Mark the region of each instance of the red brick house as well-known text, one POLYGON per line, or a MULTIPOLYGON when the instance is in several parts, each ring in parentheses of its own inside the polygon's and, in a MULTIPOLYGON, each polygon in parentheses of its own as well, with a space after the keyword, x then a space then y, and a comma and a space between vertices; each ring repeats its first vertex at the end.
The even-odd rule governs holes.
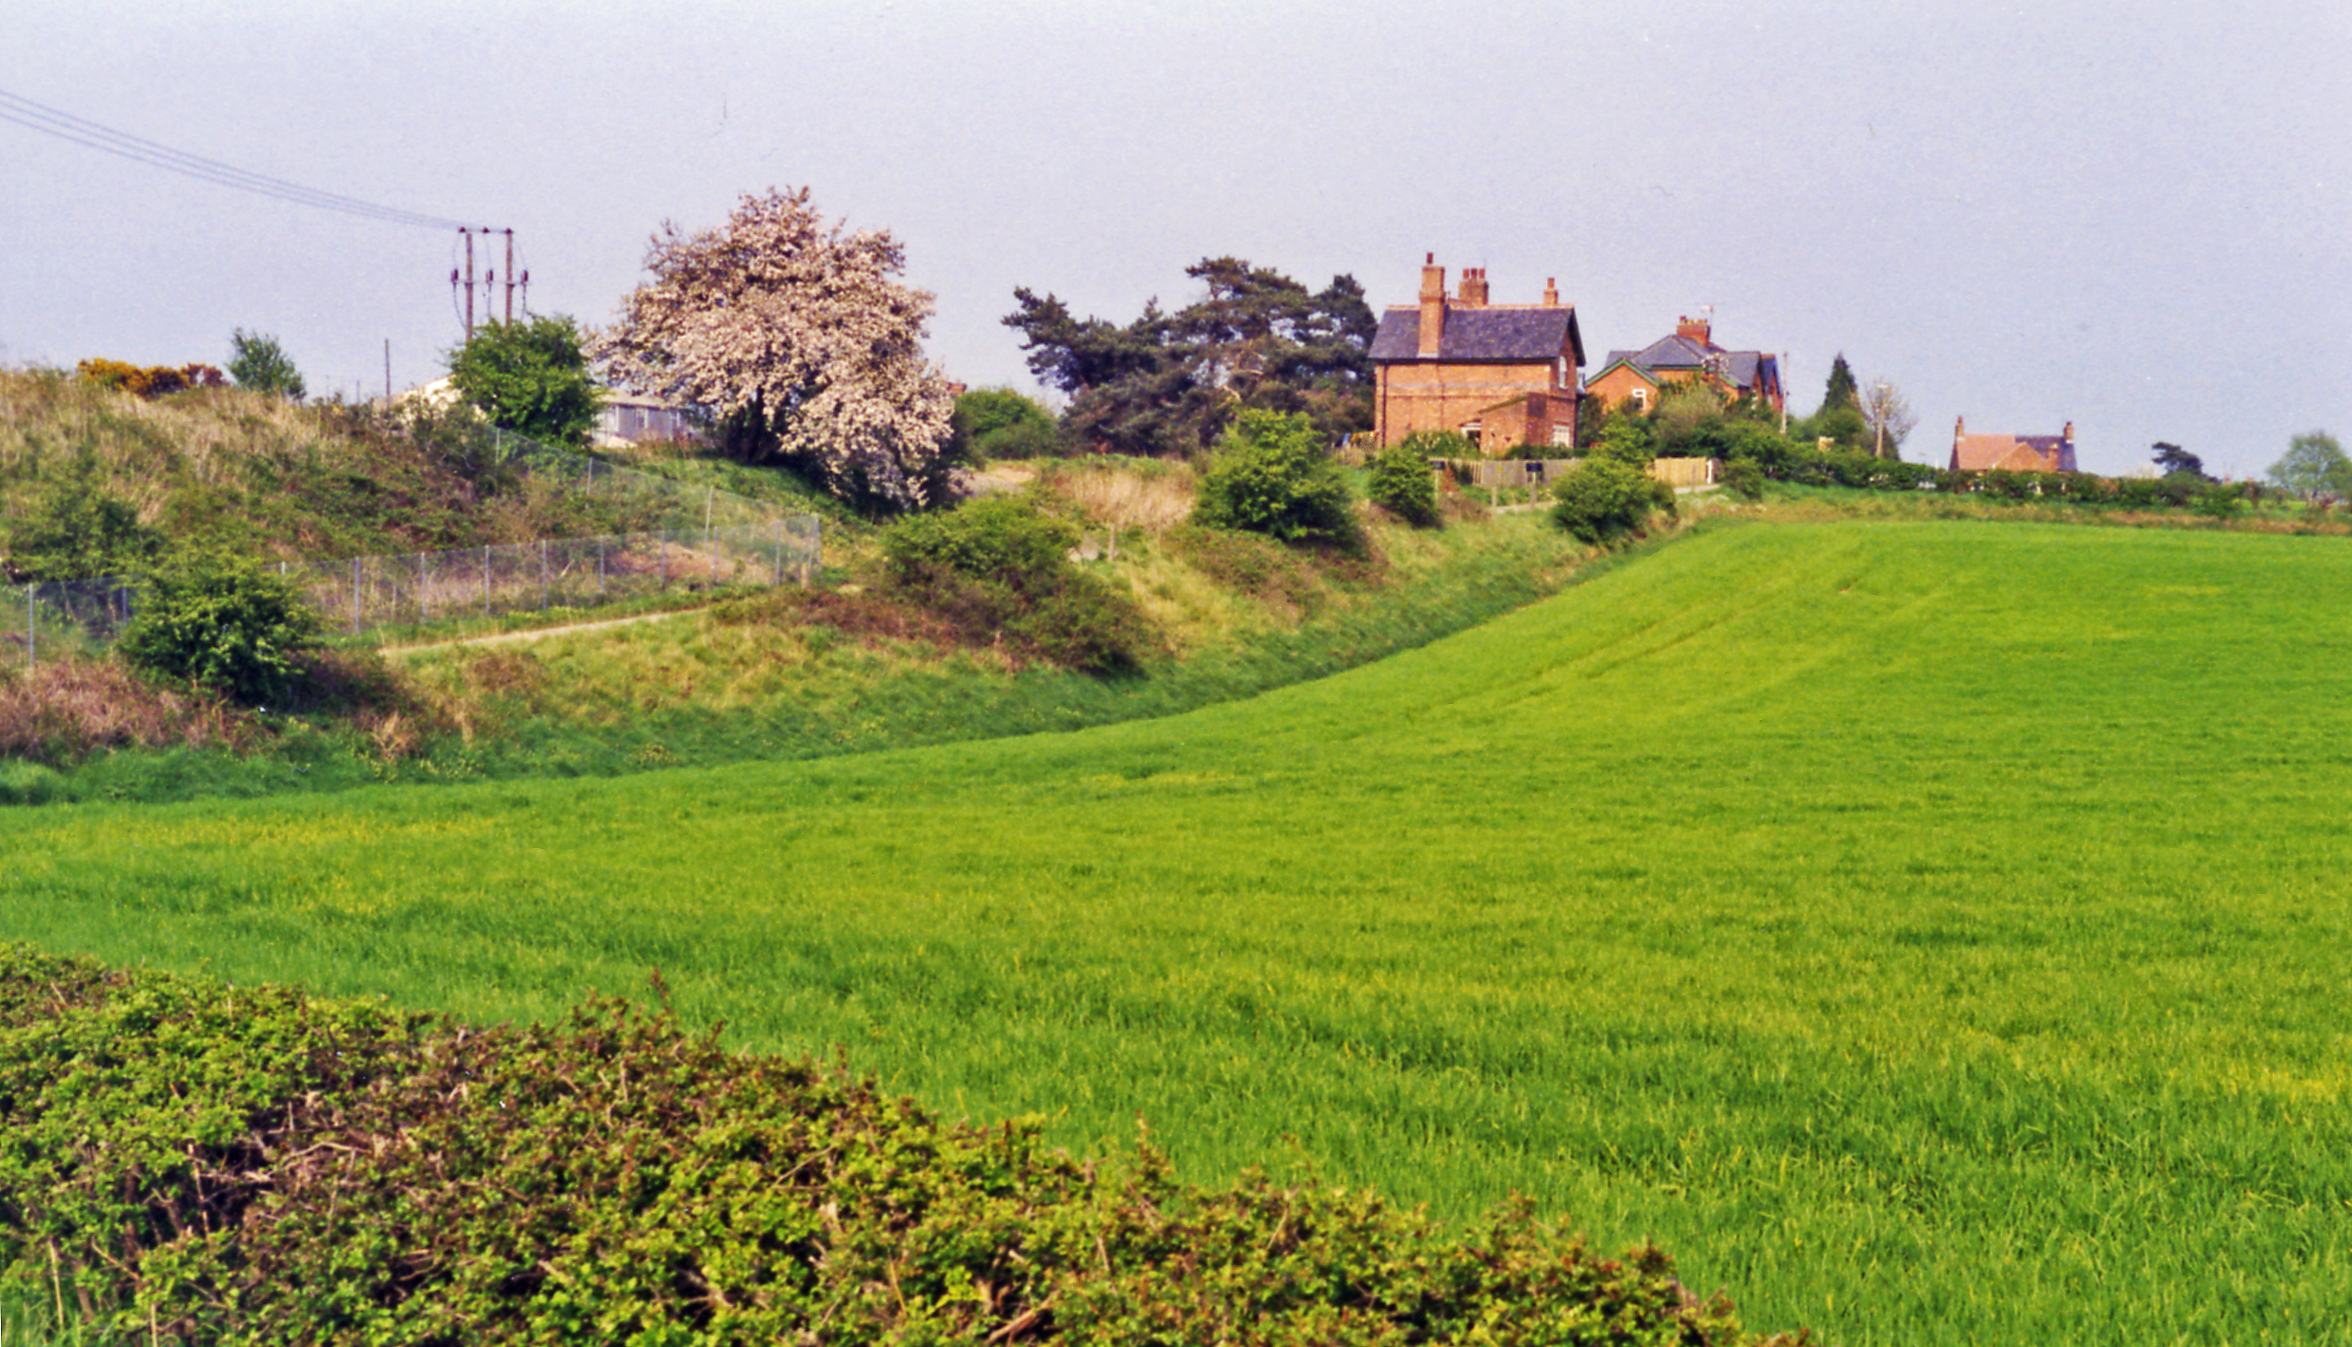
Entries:
POLYGON ((1447 296, 1444 271, 1431 254, 1425 262, 1418 305, 1388 307, 1382 316, 1369 352, 1376 372, 1374 441, 1384 449, 1419 431, 1462 431, 1488 456, 1501 456, 1522 445, 1571 445, 1575 442, 1584 352, 1573 306, 1561 305, 1555 283, 1548 279, 1541 304, 1491 305, 1483 268, 1465 269, 1457 296, 1447 296))
POLYGON ((1696 379, 1710 384, 1727 399, 1752 396, 1778 413, 1786 407, 1777 357, 1762 351, 1729 351, 1711 341, 1711 320, 1680 318, 1675 333, 1639 350, 1612 350, 1585 390, 1601 406, 1617 406, 1629 401, 1643 411, 1652 407, 1669 383, 1696 379))
POLYGON ((1997 470, 2044 473, 2072 473, 2077 471, 2073 425, 2069 421, 2058 436, 2017 436, 2005 434, 1968 434, 1965 430, 1965 418, 1957 418, 1949 469, 1974 471, 1997 470))

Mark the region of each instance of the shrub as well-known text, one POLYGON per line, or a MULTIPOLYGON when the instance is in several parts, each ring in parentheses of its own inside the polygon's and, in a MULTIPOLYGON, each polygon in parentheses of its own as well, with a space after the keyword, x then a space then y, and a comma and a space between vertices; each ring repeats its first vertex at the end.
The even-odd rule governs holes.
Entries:
POLYGON ((1044 1145, 1034 1123, 945 1124, 869 1080, 807 1062, 733 1053, 658 1012, 594 999, 559 1025, 477 1030, 382 1008, 155 972, 120 973, 15 947, 0 955, 0 1275, 21 1302, 71 1302, 105 1336, 207 1342, 943 1342, 1098 1343, 1649 1342, 1716 1347, 1749 1342, 1729 1301, 1691 1295, 1655 1246, 1612 1260, 1548 1232, 1518 1203, 1457 1234, 1363 1194, 1248 1175, 1225 1189, 1186 1186, 1148 1143, 1127 1163, 1083 1164, 1044 1145))
POLYGON ((1741 499, 1753 501, 1761 498, 1766 477, 1762 468, 1754 459, 1734 459, 1725 464, 1720 479, 1722 485, 1741 499))
POLYGON ((1364 536, 1352 506, 1352 497, 1335 464, 1322 454, 1319 440, 1307 415, 1242 409, 1200 481, 1193 522, 1204 526, 1264 534, 1287 544, 1323 544, 1349 551, 1361 551, 1364 536))
POLYGON ((144 580, 135 614, 117 646, 120 654, 134 666, 175 677, 253 705, 282 696, 297 673, 302 652, 316 641, 322 626, 319 616, 303 602, 298 586, 253 559, 221 551, 198 549, 181 553, 153 569, 144 580))
POLYGON ((0 569, 10 581, 79 579, 107 576, 139 568, 160 549, 161 537, 141 525, 135 508, 104 490, 97 455, 85 450, 69 469, 53 478, 32 504, 24 520, 7 525, 5 557, 0 560, 0 569))
POLYGON ((1450 452, 1463 437, 1422 432, 1411 436, 1377 454, 1369 464, 1368 497, 1374 503, 1416 527, 1431 527, 1440 523, 1436 484, 1430 460, 1457 457, 1450 452))
POLYGON ((950 453, 960 461, 1049 457, 1061 451, 1061 440, 1053 415, 1035 400, 1008 387, 971 390, 957 397, 951 419, 950 453))
POLYGON ((905 518, 884 533, 883 547, 888 584, 945 616, 969 638, 1009 641, 1018 648, 1062 667, 1101 673, 1133 669, 1157 643, 1131 597, 1077 567, 1068 556, 1079 540, 1076 528, 1017 499, 991 496, 948 511, 905 518))
POLYGON ((78 363, 77 372, 86 379, 148 400, 192 388, 214 388, 226 386, 227 379, 219 369, 198 362, 179 367, 141 367, 104 358, 89 358, 78 363))
POLYGON ((1675 514, 1673 489, 1649 477, 1643 470, 1612 458, 1597 457, 1580 464, 1561 479, 1555 490, 1554 521, 1583 542, 1600 545, 1641 530, 1652 513, 1675 514))

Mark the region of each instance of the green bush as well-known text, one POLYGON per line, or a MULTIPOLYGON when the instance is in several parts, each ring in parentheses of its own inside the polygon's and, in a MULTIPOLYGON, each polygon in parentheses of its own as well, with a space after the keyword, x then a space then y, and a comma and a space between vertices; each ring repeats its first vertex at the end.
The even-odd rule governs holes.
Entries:
POLYGON ((1763 469, 1753 459, 1735 459, 1726 463, 1721 472, 1720 481, 1723 486, 1741 499, 1753 501, 1761 498, 1766 478, 1763 469))
POLYGON ((1052 414, 1037 401, 1010 388, 973 389, 957 397, 951 419, 951 454, 962 461, 1048 457, 1061 452, 1062 441, 1052 414))
POLYGON ((1453 450, 1467 444, 1463 436, 1421 431, 1378 453, 1369 463, 1368 499, 1416 527, 1433 527, 1440 522, 1436 483, 1430 460, 1463 457, 1453 450))
POLYGON ((732 1053, 659 1012, 592 1000, 559 1025, 483 1030, 293 992, 50 958, 20 946, 0 951, 0 1285, 20 1304, 61 1305, 99 1333, 127 1341, 416 1343, 593 1341, 678 1344, 829 1342, 1191 1343, 1648 1342, 1714 1347, 1749 1342, 1729 1301, 1692 1296, 1654 1246, 1611 1260, 1547 1232, 1518 1204, 1457 1235, 1364 1194, 1249 1175, 1225 1189, 1185 1186, 1147 1143, 1125 1164, 1082 1164, 1043 1145, 1035 1123, 945 1124, 867 1080, 809 1063, 732 1053))
POLYGON ((1677 511, 1673 491, 1638 468, 1613 458, 1595 457, 1572 469, 1555 487, 1554 521, 1574 536, 1589 544, 1606 544, 1628 534, 1640 532, 1653 513, 1672 515, 1677 511))
POLYGON ((968 640, 1011 642, 1016 648, 1063 667, 1101 673, 1132 670, 1159 644, 1131 597, 1102 579, 1081 570, 1068 556, 1080 539, 1076 528, 1011 497, 990 497, 970 502, 954 510, 904 518, 884 532, 882 543, 888 585, 943 616, 968 640))
POLYGON ((316 642, 322 628, 320 617, 304 603, 297 584, 248 557, 206 549, 190 549, 166 560, 143 579, 133 619, 118 642, 118 654, 136 667, 179 678, 253 706, 283 696, 297 674, 301 655, 316 642))
POLYGON ((1264 534, 1287 544, 1320 544, 1360 552, 1365 540, 1345 481, 1325 453, 1307 415, 1243 409, 1201 478, 1193 518, 1197 525, 1264 534))
POLYGON ((160 550, 161 537, 141 524, 135 507, 105 491, 97 456, 85 450, 67 471, 57 474, 33 502, 24 517, 7 524, 0 569, 10 581, 77 579, 117 575, 143 567, 160 550))

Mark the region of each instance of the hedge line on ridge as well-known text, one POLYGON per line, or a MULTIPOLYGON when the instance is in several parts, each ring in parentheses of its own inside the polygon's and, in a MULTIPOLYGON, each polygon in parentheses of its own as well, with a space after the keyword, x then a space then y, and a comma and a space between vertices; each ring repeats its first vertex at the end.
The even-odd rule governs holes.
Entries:
POLYGON ((1086 1164, 1043 1145, 1033 1124, 946 1124, 838 1068, 722 1051, 715 1034, 687 1034, 669 1013, 593 997, 560 1025, 474 1029, 438 1018, 189 976, 117 971, 20 947, 0 948, 0 1277, 14 1296, 127 1337, 220 1343, 496 1343, 580 1340, 620 1343, 1576 1343, 1713 1345, 1750 1342, 1728 1301, 1692 1296, 1654 1246, 1604 1259, 1510 1205, 1473 1229, 1450 1233, 1366 1194, 1251 1175, 1224 1189, 1185 1186, 1148 1142, 1122 1164, 1086 1164))

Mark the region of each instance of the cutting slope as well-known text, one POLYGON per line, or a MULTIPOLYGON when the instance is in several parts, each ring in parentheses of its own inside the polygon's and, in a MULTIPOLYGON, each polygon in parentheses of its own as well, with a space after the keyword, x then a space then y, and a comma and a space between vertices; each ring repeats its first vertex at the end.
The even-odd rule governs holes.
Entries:
POLYGON ((915 752, 630 778, 132 810, 85 807, 8 819, 0 932, 67 950, 397 996, 478 1016, 546 1013, 590 985, 629 989, 658 965, 691 1015, 725 1017, 747 1045, 846 1045, 853 1058, 952 1113, 1046 1112, 1072 1142, 1123 1135, 1139 1112, 1194 1176, 1296 1157, 1457 1214, 1519 1190, 1609 1243, 1654 1234, 1698 1281, 1728 1285, 1760 1328, 1812 1322, 1844 1342, 2347 1338, 2341 1291, 2352 1277, 2352 1143, 2343 969, 2352 964, 2345 799, 2352 798, 2352 550, 2338 540, 1951 523, 1730 528, 1685 542, 1500 622, 1348 675, 1172 720, 915 752))

